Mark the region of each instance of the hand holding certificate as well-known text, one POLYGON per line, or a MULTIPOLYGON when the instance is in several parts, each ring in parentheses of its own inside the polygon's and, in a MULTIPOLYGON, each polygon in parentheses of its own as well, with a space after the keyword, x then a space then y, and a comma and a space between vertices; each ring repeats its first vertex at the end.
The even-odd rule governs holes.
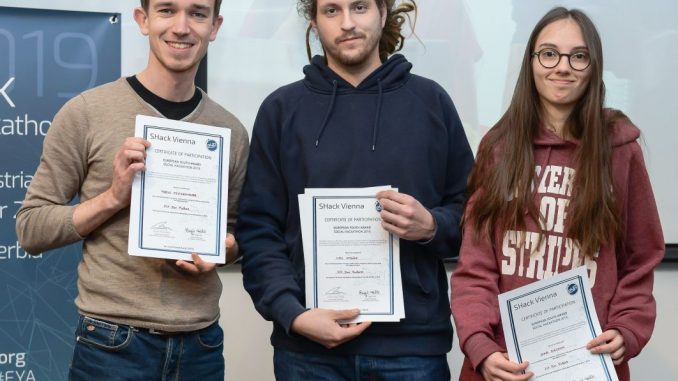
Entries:
POLYGON ((499 303, 503 328, 510 359, 518 363, 529 361, 528 371, 532 371, 535 375, 529 380, 588 381, 599 380, 616 381, 617 377, 609 354, 592 354, 586 347, 587 343, 600 334, 601 330, 592 300, 586 267, 580 267, 575 269, 529 285, 499 295, 499 303))
POLYGON ((230 129, 221 128, 146 116, 137 116, 135 135, 150 140, 151 146, 147 151, 145 171, 136 175, 133 185, 130 218, 130 228, 128 250, 131 255, 173 259, 191 260, 191 253, 198 253, 205 262, 224 263, 226 255, 224 244, 226 237, 228 175, 230 142, 230 129))
POLYGON ((398 321, 404 317, 404 311, 399 260, 399 239, 382 228, 379 203, 376 198, 376 193, 391 187, 347 189, 306 189, 306 193, 299 196, 299 203, 306 270, 306 305, 310 308, 324 308, 338 310, 358 308, 361 315, 349 322, 374 321, 398 321))

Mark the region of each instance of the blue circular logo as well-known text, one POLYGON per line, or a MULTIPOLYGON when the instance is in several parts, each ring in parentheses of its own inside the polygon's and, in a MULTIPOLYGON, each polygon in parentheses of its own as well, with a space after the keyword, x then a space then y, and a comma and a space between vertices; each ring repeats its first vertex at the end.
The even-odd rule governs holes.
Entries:
POLYGON ((573 283, 567 286, 567 290, 570 295, 572 295, 576 294, 578 290, 578 286, 575 284, 573 283))
POLYGON ((209 139, 206 144, 209 151, 215 151, 217 148, 217 143, 215 140, 209 139))
POLYGON ((382 207, 382 206, 379 201, 376 201, 375 204, 375 208, 377 212, 381 212, 383 208, 382 207))

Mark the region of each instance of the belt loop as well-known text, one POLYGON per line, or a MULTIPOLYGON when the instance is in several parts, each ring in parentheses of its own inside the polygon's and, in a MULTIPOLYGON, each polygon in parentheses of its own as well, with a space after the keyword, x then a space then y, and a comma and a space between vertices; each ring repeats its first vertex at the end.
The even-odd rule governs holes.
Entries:
POLYGON ((168 332, 157 330, 153 328, 149 328, 148 331, 149 334, 156 335, 160 335, 164 336, 169 334, 168 332))

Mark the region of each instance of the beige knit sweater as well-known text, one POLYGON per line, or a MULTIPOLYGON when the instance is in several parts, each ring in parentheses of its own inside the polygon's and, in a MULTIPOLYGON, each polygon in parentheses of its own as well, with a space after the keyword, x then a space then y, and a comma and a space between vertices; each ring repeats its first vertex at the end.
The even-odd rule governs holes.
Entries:
MULTIPOLYGON (((74 228, 72 217, 75 207, 68 204, 78 193, 81 201, 86 201, 105 191, 111 184, 113 171, 112 164, 115 153, 126 137, 134 136, 135 115, 162 116, 138 96, 125 79, 121 78, 83 93, 69 101, 56 115, 45 139, 41 161, 17 216, 17 233, 21 245, 29 252, 35 254, 84 239, 83 257, 78 267, 78 292, 76 304, 81 314, 133 326, 169 331, 190 331, 208 326, 219 318, 219 300, 222 286, 216 271, 200 275, 191 275, 181 271, 174 265, 174 261, 130 256, 127 252, 129 208, 123 209, 86 237, 81 237, 74 228)), ((237 216, 237 204, 245 175, 249 141, 246 131, 238 120, 203 93, 203 99, 195 111, 182 120, 189 122, 225 127, 231 129, 228 213, 228 229, 232 232, 237 216)))

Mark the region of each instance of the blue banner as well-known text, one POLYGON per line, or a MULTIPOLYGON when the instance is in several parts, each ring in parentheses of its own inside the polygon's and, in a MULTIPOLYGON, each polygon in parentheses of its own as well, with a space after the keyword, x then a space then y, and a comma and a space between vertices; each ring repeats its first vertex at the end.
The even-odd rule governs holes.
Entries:
POLYGON ((77 312, 74 301, 77 294, 76 269, 81 257, 81 244, 73 245, 35 256, 29 256, 17 242, 15 230, 15 216, 39 162, 43 141, 54 115, 68 99, 87 89, 119 78, 121 58, 120 15, 97 13, 43 10, 0 7, 0 380, 66 380, 72 353, 77 312))

